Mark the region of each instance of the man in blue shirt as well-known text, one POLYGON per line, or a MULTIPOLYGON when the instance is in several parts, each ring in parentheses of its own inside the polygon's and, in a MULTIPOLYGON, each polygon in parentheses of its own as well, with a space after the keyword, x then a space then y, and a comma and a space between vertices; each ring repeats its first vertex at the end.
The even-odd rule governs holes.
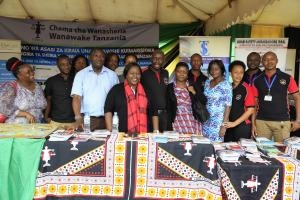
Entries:
POLYGON ((105 54, 102 49, 96 48, 91 51, 90 55, 91 65, 78 72, 75 77, 72 89, 71 96, 74 98, 72 103, 75 116, 76 124, 77 126, 82 125, 83 120, 82 115, 90 115, 91 131, 98 129, 105 129, 104 110, 104 104, 108 93, 113 86, 118 83, 118 78, 115 72, 107 68, 103 65, 105 60, 105 54))

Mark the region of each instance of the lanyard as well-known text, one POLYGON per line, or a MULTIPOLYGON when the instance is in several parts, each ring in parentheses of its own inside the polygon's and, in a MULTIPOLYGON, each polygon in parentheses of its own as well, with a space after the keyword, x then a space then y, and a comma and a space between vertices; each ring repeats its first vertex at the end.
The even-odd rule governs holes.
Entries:
POLYGON ((264 78, 265 82, 268 88, 268 95, 270 95, 270 90, 274 82, 277 77, 277 74, 276 74, 270 84, 268 82, 265 76, 264 78))
POLYGON ((250 75, 248 79, 249 81, 249 85, 252 86, 255 79, 256 79, 257 75, 258 74, 254 74, 250 79, 250 75))

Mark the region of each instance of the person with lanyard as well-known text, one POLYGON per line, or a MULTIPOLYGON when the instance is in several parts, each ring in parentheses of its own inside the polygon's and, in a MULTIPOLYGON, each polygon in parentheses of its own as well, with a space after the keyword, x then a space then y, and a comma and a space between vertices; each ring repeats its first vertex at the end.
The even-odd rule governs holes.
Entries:
POLYGON ((196 92, 199 93, 204 91, 204 87, 205 81, 209 78, 202 73, 200 69, 202 65, 202 56, 197 53, 196 53, 191 56, 191 63, 190 61, 191 66, 191 70, 189 70, 188 77, 189 86, 193 86, 196 92))
POLYGON ((223 127, 227 128, 224 139, 224 142, 237 141, 241 138, 245 138, 250 139, 251 137, 251 121, 249 118, 255 111, 255 101, 252 88, 246 83, 242 81, 246 67, 242 61, 236 61, 232 62, 229 66, 229 70, 233 81, 232 87, 233 85, 233 93, 232 104, 229 116, 229 121, 223 123, 223 127))
POLYGON ((106 97, 111 88, 118 83, 118 78, 115 72, 109 69, 104 66, 105 54, 102 49, 96 48, 91 51, 90 55, 91 65, 83 69, 76 74, 73 84, 71 95, 73 98, 72 104, 76 122, 76 128, 82 126, 83 120, 82 113, 86 115, 90 116, 90 127, 91 131, 98 129, 105 129, 104 108, 106 97))
POLYGON ((294 131, 300 128, 300 97, 299 90, 295 81, 291 76, 281 71, 280 69, 276 68, 278 62, 277 55, 273 52, 269 51, 263 55, 262 62, 265 69, 263 73, 257 77, 254 81, 253 88, 254 94, 256 98, 257 109, 256 118, 252 126, 253 126, 252 133, 255 138, 257 136, 264 137, 271 139, 274 137, 274 142, 281 142, 290 136, 290 131, 294 131), (288 94, 292 95, 295 102, 296 112, 296 121, 290 122, 289 109, 288 94))
POLYGON ((202 125, 199 119, 203 116, 199 116, 199 112, 195 111, 195 106, 192 105, 198 102, 202 104, 204 108, 207 100, 205 96, 202 92, 197 93, 193 86, 189 86, 187 81, 189 68, 185 62, 179 62, 175 68, 175 82, 168 84, 166 97, 168 118, 168 130, 172 131, 173 130, 179 133, 184 134, 202 134, 202 125))
POLYGON ((74 78, 74 76, 71 72, 71 66, 70 61, 68 56, 64 55, 59 55, 57 58, 57 66, 60 72, 60 73, 47 79, 45 83, 45 90, 44 90, 47 101, 47 106, 45 110, 45 119, 48 123, 56 125, 61 128, 67 129, 73 127, 73 123, 75 122, 73 109, 72 108, 72 97, 70 96, 74 78))
POLYGON ((251 86, 253 85, 253 81, 263 72, 259 69, 259 67, 261 63, 261 58, 259 54, 260 53, 255 52, 251 52, 247 57, 247 64, 248 68, 246 72, 244 74, 243 81, 247 83, 250 87, 251 86))
MULTIPOLYGON (((167 130, 167 123, 166 102, 165 98, 166 92, 166 88, 169 80, 169 76, 168 72, 163 68, 164 58, 164 53, 159 49, 155 49, 153 53, 151 58, 152 64, 142 73, 141 82, 143 86, 151 104, 158 114, 159 126, 159 131, 164 132, 163 131, 167 130)), ((153 129, 152 124, 149 120, 148 122, 150 133, 153 129)), ((148 113, 148 119, 152 119, 151 113, 148 113)), ((154 131, 158 131, 154 129, 154 131)))
MULTIPOLYGON (((123 73, 125 81, 122 83, 115 85, 109 92, 106 99, 104 109, 106 126, 109 131, 112 131, 112 121, 113 115, 116 111, 119 118, 119 131, 127 133, 148 133, 147 120, 147 111, 151 109, 149 105, 148 99, 145 92, 143 87, 140 82, 141 74, 141 70, 140 66, 136 63, 130 63, 125 66, 123 73)), ((155 120, 154 125, 154 129, 158 129, 158 124, 155 124, 159 120, 155 120)))

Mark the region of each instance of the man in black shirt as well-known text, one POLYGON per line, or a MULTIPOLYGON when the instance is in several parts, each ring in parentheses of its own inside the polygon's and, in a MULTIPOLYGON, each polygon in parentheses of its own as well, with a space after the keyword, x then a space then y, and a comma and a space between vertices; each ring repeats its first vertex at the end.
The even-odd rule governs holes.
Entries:
POLYGON ((281 71, 277 67, 278 59, 276 54, 273 52, 268 52, 263 55, 262 62, 265 69, 264 72, 255 79, 253 85, 253 91, 256 98, 258 110, 257 109, 256 119, 252 126, 254 127, 253 134, 270 139, 273 137, 276 142, 283 142, 283 140, 289 137, 291 129, 293 131, 299 129, 300 125, 300 95, 298 87, 294 79, 289 75, 281 71), (288 93, 293 97, 295 101, 296 113, 296 121, 290 122, 289 110, 288 93))
POLYGON ((191 56, 191 61, 190 63, 192 67, 188 74, 188 78, 189 86, 193 86, 196 92, 197 93, 204 92, 204 87, 205 81, 209 78, 202 73, 200 69, 202 65, 202 56, 197 53, 196 53, 191 56))
MULTIPOLYGON (((169 80, 169 76, 167 70, 163 69, 164 57, 164 53, 159 49, 155 49, 152 55, 152 65, 142 73, 141 82, 147 95, 149 101, 151 105, 158 114, 159 126, 159 131, 163 131, 167 130, 167 123, 166 102, 166 98, 165 100, 166 92, 166 88, 169 80)), ((148 130, 152 131, 152 125, 150 121, 148 123, 149 127, 148 130)), ((153 117, 148 114, 148 119, 150 119, 153 117)), ((157 129, 153 131, 158 131, 157 129)))
POLYGON ((254 81, 262 72, 259 68, 259 67, 261 63, 261 58, 259 54, 260 53, 255 52, 251 52, 247 57, 247 65, 248 69, 246 70, 244 75, 243 80, 245 82, 250 86, 252 86, 254 81))
POLYGON ((70 96, 74 77, 70 75, 71 67, 69 57, 65 55, 61 55, 57 57, 57 65, 59 69, 60 73, 52 77, 48 78, 46 82, 45 93, 47 101, 47 105, 45 113, 45 120, 49 123, 57 125, 63 128, 67 128, 72 127, 74 121, 74 113, 72 107, 72 97, 70 96))

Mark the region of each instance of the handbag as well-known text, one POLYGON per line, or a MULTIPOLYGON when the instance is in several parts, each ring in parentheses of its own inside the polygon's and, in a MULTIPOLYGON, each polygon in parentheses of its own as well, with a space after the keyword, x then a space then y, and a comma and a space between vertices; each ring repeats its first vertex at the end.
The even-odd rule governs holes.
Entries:
POLYGON ((198 100, 194 100, 192 103, 192 109, 195 116, 193 117, 197 118, 195 119, 202 123, 207 121, 209 119, 209 115, 210 116, 208 111, 205 105, 203 104, 198 100))

